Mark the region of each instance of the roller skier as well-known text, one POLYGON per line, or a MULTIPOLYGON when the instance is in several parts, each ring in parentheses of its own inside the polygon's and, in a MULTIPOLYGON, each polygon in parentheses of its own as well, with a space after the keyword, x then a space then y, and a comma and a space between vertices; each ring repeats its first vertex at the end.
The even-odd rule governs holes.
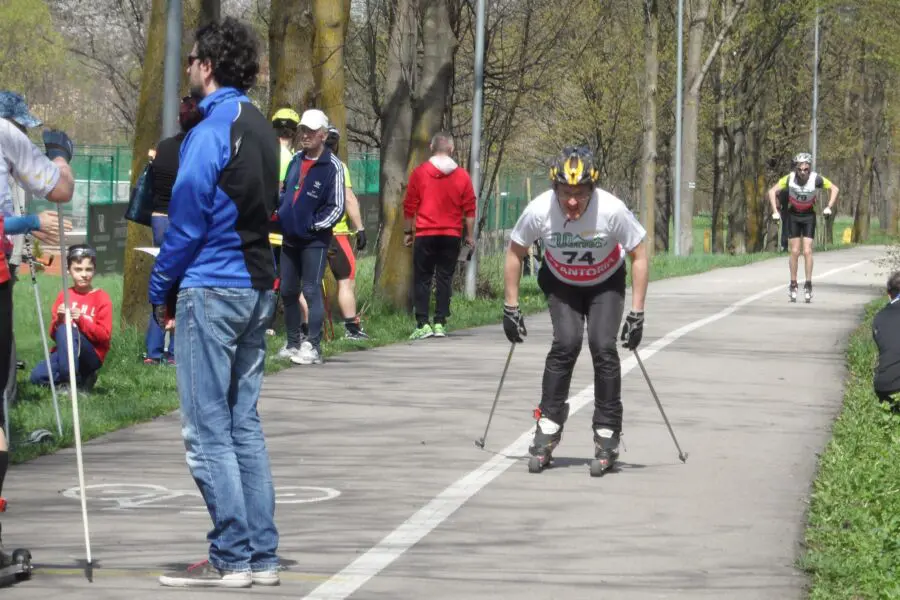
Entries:
POLYGON ((569 412, 568 396, 573 370, 582 347, 585 325, 594 369, 595 406, 592 424, 595 454, 590 474, 601 475, 616 463, 622 430, 621 365, 616 346, 616 335, 624 310, 626 283, 625 255, 632 259, 632 305, 623 325, 620 338, 626 349, 636 349, 641 340, 644 321, 644 303, 648 284, 649 266, 645 243, 646 231, 621 200, 597 186, 598 174, 590 151, 586 148, 566 147, 550 169, 552 188, 529 203, 512 231, 505 264, 505 298, 503 326, 510 343, 522 343, 527 333, 518 302, 522 264, 532 244, 539 240, 544 248, 544 259, 538 274, 538 283, 548 301, 553 330, 553 342, 546 359, 540 406, 535 410, 536 428, 530 452, 529 471, 538 473, 551 462, 553 449, 559 444, 569 412))
POLYGON ((811 170, 812 156, 804 152, 796 155, 793 159, 793 171, 781 178, 766 192, 772 211, 772 219, 778 222, 782 217, 778 209, 778 204, 785 206, 788 218, 787 224, 790 253, 789 262, 790 281, 789 286, 789 300, 796 303, 799 288, 797 274, 800 254, 802 249, 805 270, 804 299, 806 303, 810 303, 812 298, 813 249, 815 237, 816 221, 816 204, 821 190, 827 191, 829 195, 828 201, 822 212, 826 218, 831 216, 839 193, 839 188, 827 178, 816 172, 811 170))

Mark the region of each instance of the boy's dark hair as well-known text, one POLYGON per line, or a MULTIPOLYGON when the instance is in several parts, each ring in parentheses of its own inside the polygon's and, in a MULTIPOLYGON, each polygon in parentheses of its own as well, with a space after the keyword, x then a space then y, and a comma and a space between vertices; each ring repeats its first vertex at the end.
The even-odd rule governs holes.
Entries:
POLYGON ((222 22, 208 24, 198 28, 194 36, 197 46, 197 59, 210 61, 215 81, 220 87, 233 87, 245 92, 254 86, 259 69, 258 42, 254 33, 249 26, 232 17, 226 17, 222 22))
POLYGON ((69 247, 67 251, 66 264, 68 267, 74 262, 80 261, 86 258, 91 260, 92 265, 96 267, 96 251, 90 246, 86 244, 77 244, 69 247))
POLYGON ((895 271, 889 278, 887 284, 887 290, 889 294, 892 299, 900 295, 900 271, 895 271))

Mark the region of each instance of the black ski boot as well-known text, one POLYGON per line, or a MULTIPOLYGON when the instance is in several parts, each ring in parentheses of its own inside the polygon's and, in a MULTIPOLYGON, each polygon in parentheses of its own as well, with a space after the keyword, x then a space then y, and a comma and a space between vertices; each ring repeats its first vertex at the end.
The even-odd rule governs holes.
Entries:
POLYGON ((790 302, 795 303, 797 299, 798 291, 798 285, 796 281, 791 281, 789 288, 789 294, 790 302))
POLYGON ((810 304, 812 296, 812 285, 811 281, 806 281, 804 285, 804 294, 805 302, 810 304))
POLYGON ((590 470, 591 476, 598 477, 602 477, 606 472, 614 467, 619 455, 618 449, 620 438, 620 433, 608 428, 599 428, 594 431, 595 455, 595 460, 591 461, 590 470))
MULTIPOLYGON (((12 554, 6 554, 3 549, 2 538, 2 524, 0 524, 0 587, 8 585, 14 581, 19 580, 24 580, 30 578, 32 568, 31 561, 31 555, 28 550, 20 549, 14 550, 12 554)), ((0 497, 0 513, 5 512, 6 501, 0 497)))
POLYGON ((534 416, 537 422, 534 438, 532 444, 529 448, 529 452, 532 456, 529 460, 528 468, 530 473, 539 473, 552 463, 552 452, 561 440, 564 425, 569 413, 569 404, 565 402, 559 424, 542 415, 540 408, 535 409, 534 416))

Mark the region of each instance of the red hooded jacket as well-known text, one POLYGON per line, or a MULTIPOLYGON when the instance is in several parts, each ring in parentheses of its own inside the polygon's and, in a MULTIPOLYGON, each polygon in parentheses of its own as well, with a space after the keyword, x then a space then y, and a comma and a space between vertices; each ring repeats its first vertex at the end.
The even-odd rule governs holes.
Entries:
POLYGON ((470 176, 467 171, 459 166, 448 156, 439 155, 433 157, 413 170, 409 180, 406 196, 404 200, 404 216, 408 219, 415 218, 415 236, 434 236, 438 235, 462 237, 463 217, 475 218, 476 198, 470 176))

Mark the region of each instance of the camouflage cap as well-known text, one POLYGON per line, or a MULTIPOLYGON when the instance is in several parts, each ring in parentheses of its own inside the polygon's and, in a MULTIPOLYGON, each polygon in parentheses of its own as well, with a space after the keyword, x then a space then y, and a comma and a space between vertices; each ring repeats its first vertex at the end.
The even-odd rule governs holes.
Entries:
POLYGON ((9 91, 0 91, 0 118, 5 118, 13 121, 24 127, 29 128, 38 127, 42 125, 42 121, 30 113, 24 98, 19 94, 9 91))

